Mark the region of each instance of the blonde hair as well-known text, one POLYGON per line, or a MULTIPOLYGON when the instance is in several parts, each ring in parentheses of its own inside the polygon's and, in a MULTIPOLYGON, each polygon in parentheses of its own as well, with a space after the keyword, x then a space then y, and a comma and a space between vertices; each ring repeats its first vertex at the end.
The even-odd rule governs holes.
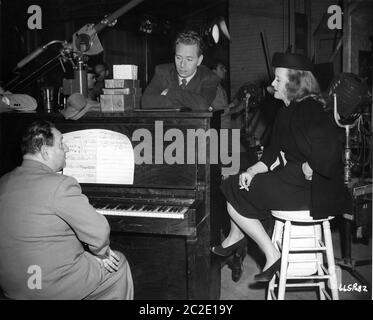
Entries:
POLYGON ((287 98, 289 102, 294 101, 300 101, 306 98, 311 97, 323 103, 324 104, 325 102, 321 95, 321 91, 318 82, 312 72, 310 71, 287 69, 288 83, 286 84, 287 94, 287 98))

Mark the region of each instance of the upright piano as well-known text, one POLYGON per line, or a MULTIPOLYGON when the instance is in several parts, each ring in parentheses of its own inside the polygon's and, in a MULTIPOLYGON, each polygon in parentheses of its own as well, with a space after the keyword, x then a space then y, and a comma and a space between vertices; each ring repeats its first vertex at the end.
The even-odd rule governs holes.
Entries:
MULTIPOLYGON (((19 145, 21 135, 25 127, 33 121, 41 119, 52 121, 62 133, 86 129, 106 129, 124 134, 131 139, 133 132, 138 129, 145 129, 153 134, 153 160, 151 164, 135 164, 133 185, 82 183, 82 189, 98 212, 105 215, 111 227, 111 248, 123 252, 129 261, 134 281, 134 299, 220 299, 220 259, 211 254, 210 246, 221 242, 219 228, 223 201, 219 190, 220 180, 220 164, 211 164, 210 157, 209 138, 206 142, 206 163, 198 163, 197 158, 194 164, 154 164, 155 143, 154 138, 156 121, 162 121, 164 133, 169 129, 179 129, 187 138, 187 130, 219 128, 220 115, 212 113, 174 112, 136 112, 123 113, 88 113, 78 121, 66 120, 58 113, 0 113, 0 176, 21 164, 22 160, 19 145)), ((163 141, 163 152, 167 147, 172 141, 163 141)), ((131 141, 134 148, 141 141, 131 141)), ((195 142, 195 149, 200 146, 195 142)))

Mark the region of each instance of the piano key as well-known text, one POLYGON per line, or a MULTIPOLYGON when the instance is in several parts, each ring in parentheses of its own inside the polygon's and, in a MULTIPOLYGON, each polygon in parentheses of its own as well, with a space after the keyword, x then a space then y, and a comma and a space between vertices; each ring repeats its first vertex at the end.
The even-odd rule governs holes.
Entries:
POLYGON ((184 219, 184 215, 188 209, 187 207, 165 206, 143 205, 135 204, 137 205, 132 205, 127 209, 123 209, 127 205, 119 204, 110 204, 99 208, 95 207, 96 211, 101 214, 110 216, 127 216, 148 217, 178 219, 184 219))
POLYGON ((118 205, 119 204, 109 204, 104 208, 106 209, 110 209, 108 210, 116 208, 118 205))

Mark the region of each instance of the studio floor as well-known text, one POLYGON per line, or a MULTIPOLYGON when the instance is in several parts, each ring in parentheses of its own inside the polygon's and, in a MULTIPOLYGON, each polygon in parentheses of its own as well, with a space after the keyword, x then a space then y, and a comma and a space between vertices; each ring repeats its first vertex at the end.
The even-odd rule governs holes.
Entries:
MULTIPOLYGON (((235 283, 232 279, 232 272, 228 265, 223 263, 221 274, 221 300, 265 300, 266 296, 266 284, 254 282, 254 275, 260 271, 260 263, 257 258, 261 256, 256 246, 249 243, 247 254, 243 261, 243 269, 241 278, 235 283)), ((339 300, 372 300, 372 294, 371 289, 366 288, 368 292, 365 292, 363 285, 346 270, 337 265, 336 268, 338 280, 339 296, 339 300)), ((364 243, 354 242, 351 248, 352 260, 357 261, 371 259, 372 255, 372 242, 370 237, 368 241, 364 243)), ((316 290, 306 291, 297 289, 297 291, 286 291, 285 300, 318 300, 316 290)), ((340 234, 338 230, 333 230, 332 233, 334 253, 337 262, 341 255, 340 234)), ((372 278, 372 267, 370 263, 369 265, 359 266, 355 268, 367 281, 371 288, 372 278)))

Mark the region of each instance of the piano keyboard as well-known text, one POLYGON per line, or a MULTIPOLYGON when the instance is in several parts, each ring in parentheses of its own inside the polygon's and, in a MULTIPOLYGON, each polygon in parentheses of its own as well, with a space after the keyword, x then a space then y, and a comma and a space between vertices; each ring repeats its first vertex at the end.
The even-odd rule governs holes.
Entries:
POLYGON ((104 205, 92 204, 95 208, 97 212, 104 215, 113 216, 124 216, 147 217, 159 218, 180 219, 184 219, 184 215, 187 211, 189 207, 177 206, 158 205, 126 204, 112 204, 104 205))

